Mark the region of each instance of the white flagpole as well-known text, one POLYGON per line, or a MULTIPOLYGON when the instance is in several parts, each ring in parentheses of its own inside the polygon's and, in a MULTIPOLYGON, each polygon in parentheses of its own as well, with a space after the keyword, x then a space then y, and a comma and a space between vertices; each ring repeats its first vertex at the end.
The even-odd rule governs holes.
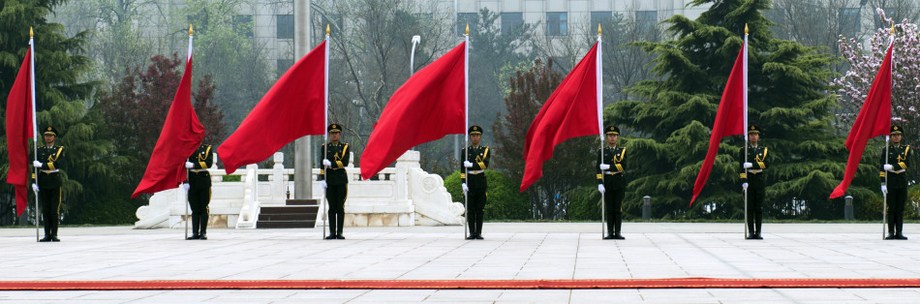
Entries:
MULTIPOLYGON (((596 61, 596 95, 598 128, 599 132, 600 142, 601 164, 603 164, 606 159, 604 154, 605 136, 603 126, 602 85, 602 28, 599 22, 598 28, 596 61)), ((605 191, 601 196, 602 200, 601 202, 602 234, 602 239, 603 239, 607 223, 606 222, 606 212, 605 208, 606 188, 605 191)), ((601 184, 604 184, 606 172, 601 169, 601 184)))
MULTIPOLYGON (((464 112, 465 118, 464 132, 469 129, 469 104, 468 100, 469 94, 468 95, 469 73, 469 52, 469 25, 467 24, 465 29, 464 42, 464 100, 465 108, 464 112)), ((468 237, 469 214, 468 209, 468 195, 467 191, 464 191, 464 240, 468 237)), ((463 152, 465 154, 460 157, 468 162, 469 146, 469 135, 465 136, 464 135, 465 141, 463 152)), ((464 169, 465 183, 468 184, 469 180, 468 168, 461 163, 464 169)))
MULTIPOLYGON (((323 127, 325 128, 328 124, 328 91, 329 51, 330 27, 327 23, 326 31, 324 53, 324 122, 323 127)), ((323 227, 324 239, 326 236, 326 223, 329 219, 328 212, 328 203, 326 200, 326 189, 324 186, 323 190, 324 194, 321 199, 324 210, 324 215, 326 219, 323 223, 323 227)), ((326 159, 328 150, 328 131, 324 132, 323 145, 323 159, 326 159)), ((321 166, 323 171, 324 183, 328 183, 328 168, 321 166)), ((329 236, 333 235, 333 230, 335 228, 330 226, 329 231, 329 236)), ((338 225, 343 225, 343 223, 338 223, 338 225)))
MULTIPOLYGON (((744 85, 743 94, 743 117, 744 129, 743 133, 744 141, 744 163, 748 163, 748 152, 749 138, 747 129, 748 127, 748 55, 749 51, 748 38, 749 32, 748 25, 745 23, 745 32, 743 48, 743 87, 744 85)), ((747 238, 752 232, 748 230, 748 221, 753 219, 748 219, 748 193, 747 188, 743 189, 744 195, 744 221, 745 237, 747 238)), ((746 174, 749 173, 747 168, 743 168, 746 174)))
MULTIPOLYGON (((882 239, 884 240, 886 236, 887 216, 887 193, 883 192, 883 198, 882 239)), ((889 42, 889 47, 892 51, 892 58, 890 68, 892 69, 888 72, 893 74, 894 60, 893 61, 894 53, 893 45, 894 39, 894 24, 892 24, 890 29, 889 42)), ((885 154, 885 162, 888 163, 889 145, 890 135, 886 135, 885 154)), ((885 184, 887 187, 888 181, 888 172, 886 172, 885 177, 885 184)), ((892 89, 894 85, 894 80, 892 76, 892 89)), ((890 113, 889 117, 893 117, 892 113, 890 113)), ((889 110, 893 112, 893 107, 889 110)))
MULTIPOLYGON (((189 214, 190 202, 188 196, 188 190, 184 188, 186 201, 185 208, 185 239, 188 239, 188 224, 190 219, 189 214)), ((187 59, 186 68, 188 68, 188 62, 192 59, 193 41, 193 28, 191 24, 189 26, 189 39, 188 44, 187 59)), ((186 182, 188 183, 189 174, 186 168, 186 182)), ((207 225, 207 222, 204 223, 207 225)))
MULTIPOLYGON (((36 55, 34 51, 34 35, 33 30, 30 26, 30 35, 29 46, 30 60, 29 67, 32 110, 32 118, 33 130, 32 134, 33 144, 34 160, 37 161, 37 150, 38 144, 37 139, 38 135, 37 118, 36 93, 35 82, 35 69, 34 64, 36 55)), ((39 241, 39 205, 38 192, 35 192, 35 221, 36 241, 39 241)), ((38 173, 39 168, 33 168, 35 178, 34 182, 37 183, 38 173)))

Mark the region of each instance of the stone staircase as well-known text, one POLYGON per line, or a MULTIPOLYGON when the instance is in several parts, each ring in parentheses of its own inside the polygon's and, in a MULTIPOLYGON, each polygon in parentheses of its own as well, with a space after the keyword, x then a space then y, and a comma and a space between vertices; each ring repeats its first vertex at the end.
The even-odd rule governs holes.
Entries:
POLYGON ((312 199, 288 199, 285 206, 265 206, 261 207, 256 227, 261 229, 282 228, 314 228, 316 223, 317 214, 319 207, 318 200, 312 199))

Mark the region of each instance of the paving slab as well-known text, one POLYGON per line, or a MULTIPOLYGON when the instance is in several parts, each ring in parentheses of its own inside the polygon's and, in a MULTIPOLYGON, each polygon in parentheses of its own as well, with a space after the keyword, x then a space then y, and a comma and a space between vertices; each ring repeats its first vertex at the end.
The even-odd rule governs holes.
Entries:
MULTIPOLYGON (((321 240, 321 229, 260 229, 252 230, 210 229, 208 241, 185 241, 183 229, 136 230, 131 227, 62 227, 60 243, 36 243, 33 228, 0 228, 0 246, 5 249, 0 261, 0 280, 252 280, 357 279, 407 280, 422 279, 638 279, 703 277, 724 278, 920 278, 920 234, 906 241, 881 241, 881 224, 764 224, 764 241, 744 240, 741 223, 624 223, 625 241, 601 240, 599 223, 486 223, 483 241, 464 241, 462 227, 345 228, 346 240, 321 240)), ((611 302, 642 303, 917 303, 920 293, 917 289, 638 289, 610 290, 182 290, 160 291, 0 291, 1 303, 445 303, 588 303, 611 302)), ((920 232, 920 224, 906 224, 907 233, 920 232)))

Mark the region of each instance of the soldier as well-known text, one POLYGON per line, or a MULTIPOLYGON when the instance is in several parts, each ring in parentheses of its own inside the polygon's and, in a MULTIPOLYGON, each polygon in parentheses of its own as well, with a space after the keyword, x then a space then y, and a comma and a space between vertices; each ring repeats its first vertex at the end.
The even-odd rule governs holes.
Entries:
POLYGON ((325 239, 345 239, 342 234, 344 221, 344 205, 347 195, 348 177, 345 167, 349 165, 350 153, 348 143, 344 143, 340 142, 342 127, 340 124, 333 123, 328 126, 327 130, 329 137, 329 142, 320 146, 319 154, 324 168, 320 173, 321 185, 325 190, 329 208, 328 210, 329 234, 325 239))
POLYGON ((625 160, 626 148, 618 147, 619 134, 620 130, 615 126, 609 126, 605 128, 605 140, 607 145, 598 151, 597 162, 598 172, 597 170, 598 189, 604 198, 607 234, 603 239, 613 239, 622 240, 626 238, 621 235, 622 215, 622 202, 624 198, 626 182, 625 177, 625 160), (609 190, 611 193, 605 193, 609 190))
POLYGON ((902 127, 893 124, 890 129, 890 142, 887 157, 883 148, 881 155, 882 170, 880 172, 882 194, 887 196, 888 207, 887 214, 888 236, 884 238, 887 240, 907 240, 908 238, 903 235, 903 218, 907 195, 907 182, 906 171, 910 164, 909 157, 910 145, 901 145, 902 139, 902 127))
POLYGON ((189 158, 184 166, 188 169, 188 184, 182 184, 187 191, 189 204, 192 210, 192 235, 186 239, 190 240, 207 240, 206 234, 209 218, 209 205, 211 194, 211 177, 208 169, 213 165, 213 155, 211 152, 212 146, 207 144, 202 144, 189 158))
POLYGON ((467 195, 467 202, 468 208, 467 219, 470 235, 466 238, 469 240, 476 239, 483 240, 482 232, 484 208, 487 197, 487 180, 485 175, 485 171, 489 165, 491 156, 489 147, 480 145, 483 129, 477 125, 473 125, 468 130, 470 146, 461 150, 462 163, 461 174, 462 189, 467 195))
POLYGON ((59 242, 58 231, 62 198, 61 190, 62 180, 60 169, 63 165, 63 151, 64 147, 55 145, 56 138, 59 133, 52 125, 43 130, 44 145, 37 148, 37 160, 33 161, 33 166, 39 171, 37 177, 37 184, 32 184, 33 190, 37 193, 41 206, 45 236, 39 242, 59 242))
POLYGON ((749 146, 747 150, 748 154, 746 159, 744 155, 744 149, 742 149, 739 159, 742 163, 742 170, 740 174, 743 191, 747 191, 747 222, 748 234, 745 239, 752 239, 761 240, 762 213, 762 208, 765 192, 765 177, 762 171, 766 169, 765 160, 768 153, 768 148, 762 145, 758 145, 760 137, 760 129, 758 126, 751 124, 748 129, 749 146))

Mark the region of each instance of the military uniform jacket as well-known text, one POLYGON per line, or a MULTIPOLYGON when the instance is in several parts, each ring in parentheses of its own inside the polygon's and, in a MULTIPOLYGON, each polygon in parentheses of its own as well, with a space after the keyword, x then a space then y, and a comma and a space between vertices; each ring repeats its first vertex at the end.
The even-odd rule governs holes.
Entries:
POLYGON ((763 171, 766 169, 766 163, 765 161, 769 151, 767 147, 763 146, 748 146, 748 155, 746 159, 744 156, 744 149, 741 150, 739 158, 742 170, 740 176, 742 183, 747 182, 750 187, 761 188, 765 187, 765 179, 763 171), (744 169, 742 164, 746 161, 752 163, 753 167, 749 169, 744 169))
POLYGON ((880 178, 882 183, 886 182, 885 178, 887 177, 887 184, 888 188, 896 189, 907 188, 907 181, 906 172, 910 163, 909 159, 910 153, 910 145, 901 145, 899 146, 889 146, 887 158, 886 158, 884 147, 881 152, 880 178), (891 172, 886 172, 883 167, 885 163, 890 164, 894 167, 891 172))
POLYGON ((348 177, 345 167, 349 165, 350 156, 349 145, 350 144, 338 142, 339 143, 328 143, 320 146, 320 150, 318 151, 320 158, 320 165, 322 169, 320 171, 320 180, 326 180, 328 186, 343 185, 348 184, 348 177), (322 165, 322 159, 327 159, 331 162, 331 166, 325 169, 322 165), (327 154, 323 157, 324 150, 327 154))
POLYGON ((461 178, 461 182, 466 183, 470 189, 483 189, 487 188, 487 181, 485 175, 485 171, 490 164, 491 154, 490 148, 486 146, 470 146, 461 150, 461 161, 460 166, 461 178), (471 168, 466 168, 463 166, 463 162, 469 160, 473 163, 471 168))
POLYGON ((626 148, 620 147, 611 147, 608 145, 603 148, 598 150, 596 167, 597 169, 597 181, 605 185, 606 190, 613 190, 622 189, 626 187, 625 174, 625 160, 626 148), (610 170, 600 170, 600 164, 606 164, 610 165, 610 170))
POLYGON ((60 169, 63 165, 63 146, 52 145, 51 147, 45 146, 38 147, 37 152, 37 160, 42 163, 37 176, 37 183, 40 189, 53 189, 60 188, 62 184, 62 178, 60 174, 60 169))
POLYGON ((202 144, 191 157, 187 161, 192 163, 193 167, 188 170, 188 177, 190 186, 199 187, 197 186, 211 187, 211 177, 208 169, 213 165, 213 154, 211 145, 206 144, 202 144))

